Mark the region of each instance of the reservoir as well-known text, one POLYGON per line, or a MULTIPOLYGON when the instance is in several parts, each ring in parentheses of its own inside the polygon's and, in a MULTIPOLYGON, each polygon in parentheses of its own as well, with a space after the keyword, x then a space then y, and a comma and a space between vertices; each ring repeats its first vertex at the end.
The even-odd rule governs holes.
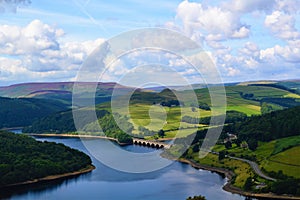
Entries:
MULTIPOLYGON (((96 169, 90 173, 81 175, 77 177, 48 183, 39 184, 29 188, 24 188, 23 190, 10 192, 4 191, 0 191, 1 195, 4 199, 21 200, 66 200, 70 199, 75 200, 87 199, 92 200, 118 200, 122 199, 135 200, 184 200, 190 196, 201 195, 205 196, 208 200, 214 200, 218 199, 227 200, 244 200, 245 197, 227 192, 222 190, 222 186, 226 183, 226 179, 215 173, 203 170, 198 170, 186 164, 178 162, 174 162, 170 165, 157 171, 145 173, 126 173, 115 170, 105 165, 92 156, 87 150, 79 138, 67 138, 39 137, 38 140, 61 143, 84 152, 91 156, 93 163, 96 169)), ((142 153, 154 151, 155 149, 134 145, 122 147, 120 148, 137 153, 142 153)), ((85 139, 85 144, 97 142, 98 144, 108 142, 100 139, 85 139)), ((107 154, 114 155, 113 151, 106 151, 107 154)), ((125 155, 119 162, 127 159, 125 155)))

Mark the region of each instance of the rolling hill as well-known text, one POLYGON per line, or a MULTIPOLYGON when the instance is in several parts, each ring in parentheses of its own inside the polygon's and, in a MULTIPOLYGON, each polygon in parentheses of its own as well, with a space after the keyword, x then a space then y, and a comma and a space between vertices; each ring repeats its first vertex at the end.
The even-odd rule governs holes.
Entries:
POLYGON ((23 98, 12 98, 0 97, 0 128, 21 127, 30 125, 36 120, 42 117, 48 116, 48 115, 68 109, 67 105, 58 101, 47 99, 23 98))

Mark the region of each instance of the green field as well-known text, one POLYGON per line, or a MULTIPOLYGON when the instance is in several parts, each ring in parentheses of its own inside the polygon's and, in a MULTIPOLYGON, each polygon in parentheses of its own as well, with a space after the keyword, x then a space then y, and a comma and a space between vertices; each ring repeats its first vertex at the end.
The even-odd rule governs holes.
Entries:
POLYGON ((255 156, 258 163, 259 163, 260 167, 264 169, 269 172, 273 171, 277 172, 280 170, 282 170, 284 174, 298 178, 300 178, 300 145, 300 135, 291 137, 275 140, 266 143, 260 142, 258 147, 254 152, 248 149, 244 149, 233 144, 233 147, 227 150, 224 145, 216 145, 213 150, 219 152, 225 150, 232 154, 233 154, 237 157, 242 157, 247 155, 250 156, 255 156))
POLYGON ((235 160, 228 158, 224 159, 221 161, 218 160, 218 156, 213 154, 209 154, 205 157, 200 159, 198 153, 194 153, 193 155, 193 159, 203 165, 214 167, 224 168, 232 170, 236 175, 233 185, 237 187, 242 188, 244 185, 248 177, 253 177, 254 173, 251 168, 248 164, 241 161, 235 160))
MULTIPOLYGON (((136 92, 131 99, 129 109, 130 121, 134 127, 133 134, 139 134, 138 128, 141 126, 149 130, 158 132, 161 128, 166 131, 166 137, 183 137, 193 133, 197 128, 201 128, 203 125, 199 125, 184 123, 180 123, 182 116, 188 116, 198 118, 208 117, 211 115, 211 111, 202 110, 202 109, 195 108, 194 113, 191 109, 194 95, 196 95, 199 102, 211 105, 209 90, 206 88, 194 90, 196 91, 177 91, 180 95, 184 96, 186 101, 184 106, 170 107, 163 107, 159 105, 159 100, 176 98, 171 90, 164 90, 159 93, 154 93, 136 92), (183 129, 178 133, 177 128, 183 129)), ((273 98, 296 97, 297 95, 284 90, 271 87, 257 86, 243 86, 237 85, 235 86, 229 86, 225 87, 226 92, 227 106, 227 111, 236 111, 244 113, 248 116, 257 115, 261 115, 261 103, 257 100, 264 98, 273 98), (240 94, 253 94, 253 99, 246 99, 240 94)), ((115 109, 119 113, 123 115, 128 115, 126 107, 122 107, 115 109)), ((214 111, 218 112, 217 107, 214 111)), ((107 106, 109 104, 103 104, 107 106)), ((274 104, 275 107, 278 106, 274 104)))
POLYGON ((271 161, 275 161, 280 162, 284 164, 297 166, 299 169, 300 165, 300 146, 297 146, 292 148, 277 154, 271 157, 270 158, 271 161))
POLYGON ((273 150, 272 155, 274 155, 292 147, 300 145, 300 136, 294 136, 292 137, 284 138, 277 141, 276 140, 274 151, 273 150))

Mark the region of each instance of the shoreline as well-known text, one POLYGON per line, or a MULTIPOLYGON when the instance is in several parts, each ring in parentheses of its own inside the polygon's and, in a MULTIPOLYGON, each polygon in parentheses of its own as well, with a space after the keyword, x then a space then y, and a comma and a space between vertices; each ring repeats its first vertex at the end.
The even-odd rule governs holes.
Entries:
POLYGON ((26 181, 12 184, 1 186, 0 189, 7 189, 21 187, 32 185, 43 182, 48 182, 57 180, 70 178, 84 174, 88 173, 92 171, 96 168, 95 166, 91 164, 91 165, 77 171, 65 173, 64 174, 50 175, 42 178, 38 178, 33 180, 26 181))
POLYGON ((22 127, 12 127, 8 128, 4 127, 0 129, 0 131, 6 131, 15 130, 19 130, 20 128, 20 130, 24 128, 22 127))
POLYGON ((125 143, 121 143, 115 138, 105 136, 89 135, 84 135, 68 134, 53 134, 45 133, 40 134, 34 133, 24 133, 22 134, 30 136, 45 137, 64 137, 77 138, 94 139, 103 139, 113 141, 117 143, 121 146, 125 146, 130 144, 125 143))
MULTIPOLYGON (((183 158, 178 158, 180 159, 175 159, 179 162, 187 164, 197 169, 200 169, 209 171, 224 175, 227 179, 228 179, 226 184, 222 187, 222 189, 228 192, 241 195, 247 197, 257 198, 264 199, 277 199, 300 200, 300 197, 291 196, 285 195, 278 195, 271 193, 255 193, 243 191, 242 189, 236 187, 231 184, 232 178, 235 174, 231 171, 227 169, 221 168, 213 167, 202 165, 191 160, 190 160, 183 158)), ((173 158, 169 158, 167 159, 171 159, 173 158)))
MULTIPOLYGON (((188 164, 193 167, 197 169, 200 169, 209 171, 221 174, 227 178, 228 179, 226 184, 222 187, 222 189, 228 192, 241 195, 247 197, 257 198, 262 199, 279 199, 296 200, 300 200, 300 197, 291 196, 285 195, 278 195, 271 193, 255 193, 243 191, 242 189, 236 187, 231 184, 232 179, 235 175, 233 171, 224 168, 220 168, 203 165, 200 164, 188 159, 183 158, 175 159, 170 157, 166 157, 161 155, 163 157, 171 160, 175 160, 182 163, 188 164)), ((26 135, 35 136, 56 137, 64 137, 85 138, 91 138, 106 139, 111 140, 117 142, 117 143, 122 146, 127 145, 129 144, 120 144, 117 140, 117 139, 104 136, 83 135, 61 134, 28 134, 26 135)), ((94 169, 90 170, 91 171, 94 169)))

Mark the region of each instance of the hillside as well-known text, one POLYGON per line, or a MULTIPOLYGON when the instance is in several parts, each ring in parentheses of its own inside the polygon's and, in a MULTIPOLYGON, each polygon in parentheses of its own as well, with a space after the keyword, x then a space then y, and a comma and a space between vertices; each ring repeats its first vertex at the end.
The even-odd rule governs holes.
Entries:
POLYGON ((80 170, 91 165, 91 159, 85 154, 77 150, 72 149, 62 144, 58 144, 49 142, 41 142, 27 136, 0 131, 0 188, 7 185, 19 183, 45 177, 51 175, 57 175, 80 170))
POLYGON ((247 140, 245 141, 256 140, 265 142, 277 139, 291 136, 300 135, 300 106, 292 108, 283 110, 269 113, 261 116, 255 116, 248 119, 243 122, 238 123, 234 125, 228 126, 228 129, 231 129, 232 132, 237 134, 241 140, 247 140))
MULTIPOLYGON (((72 94, 74 83, 75 82, 52 82, 46 83, 43 82, 39 83, 28 83, 18 84, 2 87, 0 87, 0 96, 5 97, 18 98, 23 97, 39 97, 41 98, 48 94, 55 94, 59 95, 60 94, 66 95, 67 94, 72 94)), ((97 95, 95 96, 110 96, 113 90, 116 89, 125 90, 129 87, 123 86, 121 85, 113 82, 99 83, 82 82, 81 84, 80 82, 80 87, 84 87, 84 92, 92 91, 91 90, 96 84, 97 86, 97 91, 96 89, 97 95)))
POLYGON ((25 98, 8 98, 0 97, 0 128, 19 127, 31 125, 34 121, 42 117, 48 116, 48 115, 68 109, 68 106, 58 101, 52 100, 43 99, 25 98))
POLYGON ((273 112, 240 120, 224 127, 220 139, 209 154, 204 158, 199 158, 199 149, 207 133, 207 129, 199 130, 195 133, 183 138, 177 138, 175 141, 175 146, 168 150, 168 155, 177 155, 184 147, 185 141, 193 141, 192 144, 184 154, 183 158, 191 160, 201 165, 228 169, 234 172, 235 175, 231 183, 235 186, 247 191, 251 191, 257 193, 265 193, 272 192, 278 194, 300 195, 299 187, 300 185, 300 166, 299 162, 300 144, 300 107, 296 107, 273 112), (256 162, 261 170, 270 177, 275 178, 277 181, 266 180, 253 171, 253 168, 248 165, 244 159, 256 162), (234 134, 238 137, 229 140, 229 134, 234 134))
MULTIPOLYGON (((173 90, 165 89, 159 92, 151 92, 136 90, 130 98, 129 109, 131 118, 130 122, 134 125, 133 133, 141 137, 155 135, 162 128, 166 133, 166 137, 174 137, 178 132, 179 126, 181 126, 180 136, 185 136, 191 134, 198 128, 205 128, 209 121, 211 101, 209 93, 207 88, 194 90, 198 100, 198 106, 194 105, 187 97, 187 101, 184 106, 178 102, 173 90), (200 124, 190 123, 186 120, 182 120, 182 117, 193 120, 200 119, 200 124), (150 116, 156 118, 150 121, 150 116), (164 120, 166 116, 167 124, 164 120)), ((268 86, 252 86, 230 85, 225 87, 227 96, 227 110, 246 114, 247 116, 265 114, 277 110, 281 110, 293 106, 300 105, 299 99, 291 95, 297 95, 286 90, 268 86), (267 99, 273 103, 265 102, 267 99), (287 107, 281 106, 288 103, 287 107)), ((35 122, 31 128, 26 130, 27 132, 30 130, 34 132, 74 132, 74 126, 71 127, 72 123, 72 116, 70 111, 70 114, 61 113, 35 122), (61 121, 54 123, 53 119, 58 119, 61 121), (68 124, 69 128, 65 124, 68 124)), ((96 110, 105 110, 110 111, 110 103, 101 103, 96 106, 96 110)), ((115 110, 122 115, 127 115, 126 107, 122 106, 115 110)), ((191 91, 177 91, 181 95, 190 96, 191 91)), ((123 100, 121 95, 118 100, 123 100)))

